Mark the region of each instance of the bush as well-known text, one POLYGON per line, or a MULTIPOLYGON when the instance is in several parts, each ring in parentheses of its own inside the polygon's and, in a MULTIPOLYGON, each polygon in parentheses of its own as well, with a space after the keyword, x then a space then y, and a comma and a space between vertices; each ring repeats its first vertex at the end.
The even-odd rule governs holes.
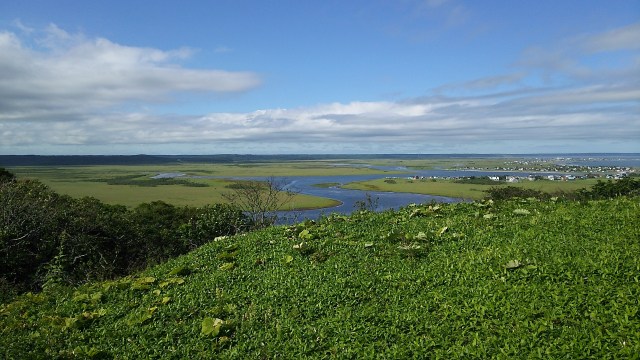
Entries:
POLYGON ((550 197, 551 195, 542 192, 537 190, 532 189, 528 189, 511 186, 507 186, 505 187, 493 187, 486 191, 490 199, 497 200, 504 200, 514 198, 528 198, 532 197, 541 199, 550 197))
POLYGON ((10 181, 0 182, 0 291, 10 294, 9 288, 20 292, 54 286, 58 284, 77 284, 90 280, 100 280, 124 275, 182 254, 221 235, 230 235, 248 228, 252 225, 243 212, 228 205, 213 205, 202 208, 178 207, 159 201, 142 204, 132 210, 120 205, 109 205, 90 197, 79 199, 59 195, 38 181, 10 181))
POLYGON ((587 195, 592 199, 605 199, 628 195, 640 195, 640 179, 636 179, 628 177, 616 181, 608 180, 607 182, 599 181, 595 184, 587 195))
POLYGON ((3 168, 0 168, 0 183, 15 181, 15 175, 12 173, 3 168))
POLYGON ((193 214, 193 210, 186 207, 177 207, 162 201, 141 204, 131 211, 130 217, 135 235, 128 246, 130 265, 134 268, 139 268, 147 265, 161 262, 177 255, 185 253, 188 249, 180 240, 180 235, 178 230, 182 224, 188 223, 193 214))
MULTIPOLYGON (((134 236, 127 208, 119 205, 108 205, 94 198, 87 197, 69 202, 69 204, 61 224, 61 229, 58 239, 55 263, 59 278, 54 280, 58 282, 75 284, 94 279, 103 279, 127 273, 130 261, 127 244, 134 236)), ((53 275, 49 266, 45 275, 46 279, 50 281, 53 275)))
POLYGON ((27 284, 37 284, 36 274, 56 253, 61 220, 71 199, 60 196, 38 181, 13 181, 0 183, 0 276, 10 283, 27 284))
POLYGON ((215 237, 229 235, 248 230, 252 227, 250 220, 242 211, 237 208, 227 204, 215 204, 203 207, 196 210, 196 214, 191 218, 188 224, 183 224, 180 229, 181 237, 188 248, 192 249, 213 240, 215 237))

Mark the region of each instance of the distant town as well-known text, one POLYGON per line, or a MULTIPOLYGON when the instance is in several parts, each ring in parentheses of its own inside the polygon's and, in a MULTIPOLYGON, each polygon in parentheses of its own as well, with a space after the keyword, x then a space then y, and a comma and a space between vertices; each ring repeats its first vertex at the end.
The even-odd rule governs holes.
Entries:
MULTIPOLYGON (((494 171, 509 172, 561 173, 572 173, 577 175, 552 175, 542 176, 538 175, 516 176, 490 177, 492 180, 514 182, 517 180, 527 180, 531 181, 544 179, 549 180, 571 180, 593 178, 597 178, 618 179, 635 175, 636 169, 629 166, 597 165, 576 165, 558 164, 557 161, 576 161, 576 159, 568 158, 558 158, 552 160, 544 159, 512 160, 498 166, 490 167, 483 167, 469 166, 455 167, 456 170, 494 171)), ((600 159, 580 159, 577 161, 596 161, 600 159)))
MULTIPOLYGON (((541 175, 531 174, 519 176, 514 175, 496 176, 420 176, 416 175, 407 177, 408 180, 453 180, 457 181, 466 180, 485 180, 497 182, 517 183, 523 181, 537 181, 541 180, 556 181, 569 181, 591 179, 597 178, 616 179, 621 179, 629 176, 629 173, 621 172, 622 173, 610 174, 600 174, 592 173, 581 175, 566 174, 562 175, 555 174, 549 175, 541 175)), ((401 177, 387 177, 387 179, 397 179, 401 177)), ((518 170, 510 170, 514 172, 518 170)))
MULTIPOLYGON (((446 170, 489 172, 512 172, 524 173, 520 175, 515 175, 469 176, 424 176, 416 175, 407 177, 408 180, 448 180, 461 181, 468 180, 487 183, 498 182, 516 183, 523 181, 536 181, 540 180, 557 181, 569 181, 589 179, 619 179, 630 177, 640 176, 637 168, 626 166, 600 165, 571 165, 554 163, 553 161, 576 161, 576 159, 568 158, 559 158, 555 159, 541 159, 511 160, 495 166, 455 166, 446 170)), ((578 160, 596 162, 600 159, 589 159, 578 160)), ((401 177, 388 177, 388 179, 396 179, 401 177)))

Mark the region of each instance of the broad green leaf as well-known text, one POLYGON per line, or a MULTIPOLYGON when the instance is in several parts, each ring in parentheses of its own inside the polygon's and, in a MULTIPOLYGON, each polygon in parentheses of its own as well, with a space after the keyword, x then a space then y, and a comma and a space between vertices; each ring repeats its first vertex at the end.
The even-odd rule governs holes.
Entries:
POLYGON ((302 242, 299 244, 297 244, 293 245, 293 249, 298 250, 302 250, 306 247, 306 243, 302 242))
POLYGON ((444 234, 448 229, 448 227, 446 226, 442 227, 438 232, 438 236, 440 236, 444 234))
POLYGON ((187 266, 180 266, 173 269, 169 272, 169 275, 174 275, 183 276, 188 275, 193 271, 187 266))
POLYGON ((176 284, 179 285, 184 283, 185 282, 183 278, 175 277, 176 278, 171 278, 164 281, 159 284, 160 289, 161 288, 164 288, 172 284, 176 284))
POLYGON ((229 262, 227 262, 223 264, 219 267, 219 271, 220 270, 224 271, 233 269, 235 267, 235 263, 229 262))
POLYGON ((518 268, 524 265, 519 261, 517 260, 511 260, 505 264, 505 268, 509 270, 517 269, 518 268))
POLYGON ((201 326, 201 333, 204 335, 216 337, 219 333, 221 328, 224 323, 223 319, 215 318, 206 317, 208 318, 203 319, 201 326))
POLYGON ((414 239, 419 240, 427 240, 428 238, 427 234, 423 232, 419 232, 414 238, 414 239))

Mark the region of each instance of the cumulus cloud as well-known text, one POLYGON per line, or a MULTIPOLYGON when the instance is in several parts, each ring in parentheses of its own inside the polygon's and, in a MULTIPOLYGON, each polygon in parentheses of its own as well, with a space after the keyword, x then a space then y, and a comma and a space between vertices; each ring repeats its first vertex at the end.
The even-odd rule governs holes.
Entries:
POLYGON ((14 120, 45 121, 74 118, 99 109, 110 108, 133 102, 157 102, 170 100, 173 94, 183 92, 200 92, 229 93, 247 91, 260 85, 260 76, 251 72, 235 72, 220 70, 187 69, 180 66, 178 62, 192 56, 193 50, 186 48, 171 50, 125 46, 103 38, 87 38, 80 34, 71 34, 53 24, 44 30, 26 39, 7 31, 0 32, 0 121, 14 120))
POLYGON ((301 151, 308 144, 365 144, 374 142, 380 145, 399 143, 417 144, 492 141, 570 140, 585 139, 608 139, 631 140, 640 138, 640 119, 632 114, 640 90, 611 87, 588 87, 573 90, 557 89, 530 93, 514 98, 512 93, 480 97, 448 97, 409 99, 403 102, 365 102, 335 103, 295 109, 269 109, 243 113, 214 113, 201 116, 162 116, 140 113, 103 115, 93 116, 81 123, 57 122, 53 127, 46 123, 33 123, 28 131, 16 124, 5 124, 0 130, 12 134, 5 138, 10 142, 35 144, 34 132, 56 144, 135 144, 146 143, 223 144, 228 142, 296 144, 301 151))
MULTIPOLYGON (((570 51, 563 51, 564 65, 554 67, 546 63, 520 65, 516 72, 480 78, 435 89, 431 95, 394 101, 359 101, 330 103, 289 109, 275 108, 239 113, 223 112, 195 115, 170 115, 141 111, 127 111, 115 106, 128 101, 158 101, 176 91, 243 91, 256 86, 260 82, 255 74, 181 68, 173 62, 191 54, 187 48, 170 51, 122 46, 107 40, 58 35, 66 47, 48 39, 45 45, 55 51, 29 48, 16 34, 0 32, 0 149, 60 149, 66 146, 93 146, 97 149, 119 152, 131 145, 157 152, 172 152, 165 149, 189 149, 176 152, 218 153, 223 152, 479 152, 503 151, 510 145, 513 152, 534 151, 549 152, 548 144, 587 144, 583 151, 592 151, 591 144, 604 144, 614 151, 616 143, 625 145, 619 149, 630 150, 640 137, 640 83, 635 77, 623 76, 635 68, 613 69, 597 76, 593 70, 577 75, 573 68, 589 51, 583 46, 620 32, 614 31, 586 37, 570 51), (563 81, 542 83, 536 76, 543 70, 563 78, 563 81)), ((620 49, 625 41, 617 41, 615 46, 599 46, 600 51, 620 49)))

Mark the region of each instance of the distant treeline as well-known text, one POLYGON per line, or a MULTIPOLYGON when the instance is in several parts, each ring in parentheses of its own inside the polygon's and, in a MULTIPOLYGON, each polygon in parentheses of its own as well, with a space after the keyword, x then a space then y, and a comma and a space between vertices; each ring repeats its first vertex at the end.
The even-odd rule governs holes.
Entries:
POLYGON ((628 156, 636 154, 286 154, 264 155, 238 154, 194 155, 152 155, 141 154, 137 155, 0 155, 0 167, 27 166, 54 166, 77 165, 134 165, 157 164, 168 164, 184 162, 193 163, 241 163, 264 162, 299 161, 320 160, 335 160, 344 159, 353 160, 386 159, 418 160, 431 159, 448 159, 491 158, 496 159, 517 157, 522 158, 546 158, 562 156, 563 157, 588 157, 628 156))
POLYGON ((355 159, 404 158, 408 156, 419 156, 414 155, 375 154, 357 155, 309 155, 305 154, 291 155, 254 155, 232 154, 206 155, 144 155, 70 155, 66 156, 50 155, 0 155, 0 166, 4 167, 25 166, 62 166, 85 165, 142 165, 188 163, 219 163, 223 164, 234 163, 273 162, 292 161, 355 159))
POLYGON ((264 155, 230 154, 204 155, 147 155, 141 154, 139 155, 0 155, 0 166, 4 167, 23 166, 62 166, 85 165, 136 165, 190 163, 219 163, 223 164, 238 163, 273 162, 348 159, 352 160, 383 159, 410 159, 464 157, 479 157, 475 155, 429 155, 407 154, 292 154, 264 155))

